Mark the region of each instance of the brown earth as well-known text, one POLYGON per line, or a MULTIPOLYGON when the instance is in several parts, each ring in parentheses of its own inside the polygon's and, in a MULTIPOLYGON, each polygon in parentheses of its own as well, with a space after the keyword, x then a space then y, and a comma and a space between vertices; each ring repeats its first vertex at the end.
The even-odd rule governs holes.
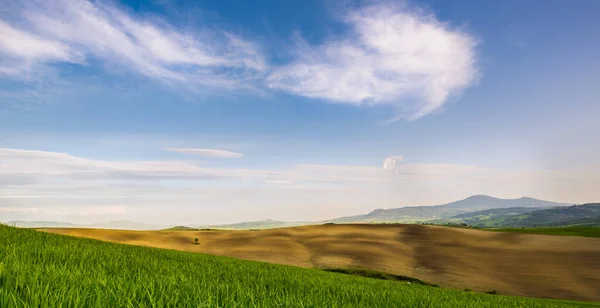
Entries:
POLYGON ((496 290, 502 294, 547 298, 600 301, 600 238, 592 238, 493 232, 477 230, 417 225, 376 225, 354 224, 350 225, 323 225, 252 231, 132 231, 89 229, 41 229, 42 231, 121 243, 196 252, 305 267, 328 268, 361 268, 414 277, 444 287, 482 291, 496 290), (199 244, 194 244, 194 238, 199 238, 199 244))

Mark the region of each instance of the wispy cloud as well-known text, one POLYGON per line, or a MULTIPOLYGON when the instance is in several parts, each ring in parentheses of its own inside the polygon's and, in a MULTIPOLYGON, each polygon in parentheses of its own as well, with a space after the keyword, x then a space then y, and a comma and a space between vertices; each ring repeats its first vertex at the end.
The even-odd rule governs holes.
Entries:
POLYGON ((168 151, 181 153, 195 155, 214 157, 223 158, 240 158, 244 156, 244 154, 225 150, 214 149, 196 148, 165 148, 164 150, 168 151))
POLYGON ((60 211, 61 217, 93 217, 97 214, 126 215, 131 219, 142 217, 149 219, 170 217, 171 221, 180 223, 193 213, 208 220, 218 217, 236 220, 248 219, 247 214, 251 212, 255 220, 270 217, 298 220, 298 215, 303 215, 304 219, 321 219, 367 211, 377 207, 398 207, 404 205, 418 205, 437 204, 466 197, 473 194, 486 194, 503 197, 533 196, 553 200, 584 202, 595 201, 600 180, 598 168, 555 170, 501 170, 476 166, 453 164, 413 164, 397 161, 391 172, 375 162, 373 166, 333 165, 291 165, 276 169, 253 169, 206 166, 184 161, 111 161, 85 158, 63 153, 14 149, 0 149, 0 215, 9 215, 22 217, 60 211))
MULTIPOLYGON (((83 158, 64 153, 16 149, 0 148, 0 179, 4 179, 0 184, 18 186, 39 183, 53 183, 58 180, 87 181, 112 181, 131 180, 135 181, 154 180, 206 180, 229 179, 256 179, 266 183, 350 183, 365 182, 378 183, 408 177, 413 179, 448 178, 459 175, 474 174, 485 171, 487 169, 466 165, 422 164, 399 164, 395 166, 396 173, 389 173, 385 168, 370 166, 318 165, 311 164, 294 165, 281 169, 256 169, 212 167, 186 161, 108 161, 83 158)), ((224 157, 239 157, 242 153, 205 149, 178 149, 172 149, 187 154, 210 155, 224 157)))
POLYGON ((74 63, 83 68, 101 63, 111 74, 111 68, 125 69, 170 85, 183 87, 192 92, 202 89, 254 90, 260 92, 271 89, 327 101, 356 105, 364 104, 392 106, 397 114, 418 118, 439 109, 453 94, 457 94, 475 82, 478 75, 476 64, 476 40, 467 32, 437 20, 435 16, 403 5, 378 4, 347 11, 341 18, 349 30, 346 35, 335 37, 317 45, 311 45, 299 36, 289 49, 293 51, 292 61, 268 64, 268 49, 249 38, 217 27, 213 24, 201 24, 201 27, 183 28, 158 17, 131 12, 123 7, 103 1, 67 0, 27 0, 17 9, 7 10, 11 14, 20 18, 10 18, 0 15, 0 60, 0 75, 11 76, 44 76, 39 72, 58 70, 61 63, 74 63))
POLYGON ((260 177, 265 172, 241 169, 220 169, 204 167, 192 162, 172 161, 105 161, 82 158, 63 153, 14 149, 0 149, 0 158, 3 162, 0 172, 0 178, 18 177, 22 182, 29 181, 51 181, 59 179, 84 180, 147 180, 170 179, 192 179, 203 180, 214 179, 260 177))
POLYGON ((4 207, 0 207, 0 213, 17 214, 33 214, 54 215, 58 215, 73 214, 86 216, 101 215, 105 215, 126 214, 127 212, 126 207, 122 206, 115 205, 111 206, 97 206, 85 207, 83 210, 75 208, 75 210, 72 208, 64 207, 58 211, 56 208, 50 210, 42 208, 20 208, 14 207, 10 208, 4 207))
MULTIPOLYGON (((77 63, 83 61, 83 55, 69 47, 68 45, 56 40, 45 38, 19 30, 0 20, 0 52, 6 57, 11 60, 19 59, 23 61, 16 65, 0 67, 0 73, 12 74, 26 69, 26 66, 33 65, 37 62, 49 62, 53 61, 72 62, 77 63)), ((7 63, 2 63, 2 65, 7 65, 7 63)))
POLYGON ((401 112, 410 114, 412 118, 421 117, 441 107, 452 94, 459 93, 477 79, 475 39, 465 31, 451 27, 437 20, 435 16, 414 10, 404 6, 378 4, 346 12, 342 19, 351 29, 347 35, 328 40, 318 46, 311 45, 299 38, 297 46, 296 58, 292 63, 274 69, 267 79, 270 87, 309 97, 342 103, 354 104, 391 105, 401 112))
MULTIPOLYGON (((131 14, 120 8, 100 1, 68 0, 51 0, 49 1, 27 1, 22 10, 14 13, 22 16, 25 21, 12 26, 0 20, 0 52, 19 60, 29 66, 51 63, 69 62, 82 63, 96 59, 123 66, 147 76, 168 82, 189 83, 194 85, 231 86, 253 78, 266 68, 262 54, 254 44, 232 33, 221 30, 207 30, 187 32, 157 18, 145 18, 131 14)), ((3 72, 13 72, 14 68, 4 67, 3 72)))

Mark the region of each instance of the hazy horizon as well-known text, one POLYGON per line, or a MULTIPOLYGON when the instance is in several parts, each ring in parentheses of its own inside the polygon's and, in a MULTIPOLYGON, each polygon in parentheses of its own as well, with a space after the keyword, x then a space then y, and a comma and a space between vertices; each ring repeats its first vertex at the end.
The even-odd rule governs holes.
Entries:
POLYGON ((0 10, 0 221, 25 220, 65 221, 83 223, 123 220, 167 224, 221 224, 268 219, 287 221, 316 221, 365 213, 378 208, 441 204, 480 194, 512 199, 526 196, 544 200, 577 204, 600 201, 600 102, 600 36, 599 1, 402 1, 191 1, 175 2, 25 0, 0 10))
POLYGON ((158 227, 179 226, 209 226, 233 224, 248 222, 265 221, 300 222, 314 222, 316 223, 338 218, 350 216, 364 215, 380 209, 391 209, 409 207, 432 206, 436 206, 443 205, 455 202, 467 200, 471 198, 482 197, 489 197, 493 199, 508 200, 516 200, 528 198, 532 199, 558 203, 563 203, 567 205, 574 205, 578 203, 565 202, 561 202, 550 200, 544 200, 527 196, 523 196, 518 198, 499 198, 494 196, 482 195, 472 195, 462 199, 450 201, 438 204, 422 205, 415 204, 413 205, 405 205, 389 208, 375 208, 371 209, 366 212, 355 213, 346 215, 341 215, 315 220, 286 220, 274 219, 270 217, 265 217, 261 219, 251 220, 238 220, 234 221, 230 220, 220 221, 196 222, 192 221, 182 222, 176 222, 166 223, 162 221, 138 221, 130 219, 99 220, 75 221, 38 220, 24 219, 16 219, 0 221, 0 223, 8 223, 17 221, 22 222, 47 222, 66 223, 80 225, 96 225, 117 222, 130 222, 142 224, 154 225, 158 227))

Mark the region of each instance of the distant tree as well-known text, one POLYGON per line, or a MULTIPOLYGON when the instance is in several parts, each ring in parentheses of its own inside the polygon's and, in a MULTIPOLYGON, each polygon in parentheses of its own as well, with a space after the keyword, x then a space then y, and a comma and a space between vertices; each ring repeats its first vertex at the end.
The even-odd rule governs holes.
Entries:
POLYGON ((197 238, 195 238, 195 244, 198 244, 199 239, 197 238))

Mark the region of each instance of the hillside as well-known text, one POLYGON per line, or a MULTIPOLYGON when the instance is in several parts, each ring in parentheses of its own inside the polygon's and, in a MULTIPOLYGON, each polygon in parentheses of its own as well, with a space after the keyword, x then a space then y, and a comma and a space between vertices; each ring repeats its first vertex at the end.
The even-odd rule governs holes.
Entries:
POLYGON ((600 225, 598 226, 577 226, 557 227, 553 227, 519 228, 498 228, 486 229, 488 230, 498 232, 512 232, 519 233, 542 234, 555 235, 568 236, 572 236, 595 237, 600 238, 600 225))
POLYGON ((546 208, 522 207, 513 207, 509 208, 498 208, 486 210, 465 213, 454 216, 450 218, 430 221, 432 223, 437 224, 441 224, 464 223, 468 225, 480 227, 492 227, 497 226, 510 217, 523 214, 527 214, 542 209, 548 209, 546 208))
POLYGON ((409 222, 426 221, 440 219, 446 219, 458 215, 471 212, 494 209, 511 208, 540 208, 562 206, 570 205, 568 204, 551 202, 525 197, 517 199, 503 199, 480 195, 476 195, 465 199, 441 205, 427 206, 413 206, 391 209, 377 209, 365 215, 352 216, 333 219, 326 222, 343 223, 370 222, 409 222))
POLYGON ((416 225, 359 224, 343 225, 334 224, 251 231, 132 231, 77 229, 43 229, 44 231, 116 242, 195 252, 311 268, 360 268, 416 278, 426 282, 460 290, 467 288, 481 292, 496 290, 501 294, 564 299, 600 301, 600 238, 571 237, 493 232, 469 229, 416 225), (199 238, 199 245, 194 244, 194 238, 199 238))
POLYGON ((559 207, 531 212, 526 214, 516 215, 490 221, 490 226, 499 227, 542 227, 574 225, 597 225, 600 221, 600 202, 591 204, 575 205, 567 207, 559 207))
POLYGON ((330 272, 175 251, 115 244, 85 239, 67 237, 22 229, 0 226, 0 242, 4 247, 0 252, 1 267, 0 276, 0 307, 58 307, 62 306, 99 307, 279 307, 419 307, 591 307, 597 305, 592 304, 491 295, 443 289, 414 284, 365 278, 330 272))

